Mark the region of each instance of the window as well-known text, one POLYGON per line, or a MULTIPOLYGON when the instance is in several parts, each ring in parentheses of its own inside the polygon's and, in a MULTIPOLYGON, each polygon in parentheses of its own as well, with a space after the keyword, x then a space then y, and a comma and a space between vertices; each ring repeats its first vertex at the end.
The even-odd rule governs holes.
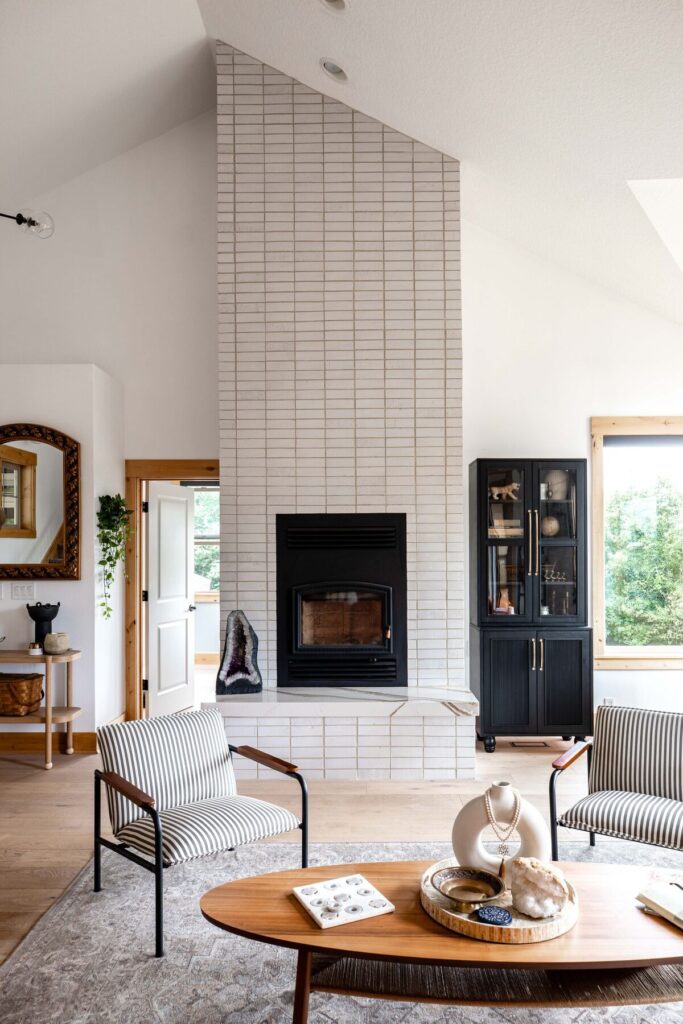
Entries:
POLYGON ((683 667, 683 418, 643 418, 593 419, 593 591, 596 667, 622 669, 683 667))
POLYGON ((12 444, 2 444, 0 448, 0 531, 3 538, 36 538, 36 471, 37 457, 35 453, 16 447, 12 444))
POLYGON ((194 545, 195 589, 197 595, 206 595, 207 600, 217 600, 220 587, 220 522, 219 491, 217 487, 206 487, 194 486, 194 545))

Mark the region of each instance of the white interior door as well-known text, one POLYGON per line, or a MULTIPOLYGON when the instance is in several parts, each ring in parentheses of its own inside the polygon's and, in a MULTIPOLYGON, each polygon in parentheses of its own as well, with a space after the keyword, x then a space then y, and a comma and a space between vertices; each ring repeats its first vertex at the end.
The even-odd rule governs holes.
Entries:
POLYGON ((150 716, 172 713, 193 706, 195 702, 194 663, 194 595, 193 591, 194 497, 192 488, 164 482, 149 482, 148 495, 147 534, 147 605, 148 645, 147 650, 148 712, 150 716))

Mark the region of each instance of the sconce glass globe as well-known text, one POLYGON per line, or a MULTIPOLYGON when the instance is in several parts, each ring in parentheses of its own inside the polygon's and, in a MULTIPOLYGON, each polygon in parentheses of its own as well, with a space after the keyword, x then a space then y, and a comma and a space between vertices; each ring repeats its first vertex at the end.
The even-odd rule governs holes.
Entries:
POLYGON ((40 210, 27 209, 19 211, 25 221, 20 224, 23 231, 31 234, 40 238, 48 238, 52 236, 54 232, 54 222, 51 216, 47 212, 40 210))

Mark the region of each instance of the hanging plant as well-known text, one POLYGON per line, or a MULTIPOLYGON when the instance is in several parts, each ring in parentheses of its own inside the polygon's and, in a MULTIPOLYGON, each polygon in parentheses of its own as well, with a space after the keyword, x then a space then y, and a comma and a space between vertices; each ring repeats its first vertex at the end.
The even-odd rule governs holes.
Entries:
POLYGON ((104 618, 108 619, 112 616, 111 597, 111 590, 115 580, 116 569, 119 563, 124 561, 126 545, 131 534, 130 517, 132 513, 126 506, 125 500, 120 494, 100 496, 100 508, 97 514, 98 533, 97 534, 101 557, 98 563, 102 570, 103 590, 103 599, 99 602, 104 618))

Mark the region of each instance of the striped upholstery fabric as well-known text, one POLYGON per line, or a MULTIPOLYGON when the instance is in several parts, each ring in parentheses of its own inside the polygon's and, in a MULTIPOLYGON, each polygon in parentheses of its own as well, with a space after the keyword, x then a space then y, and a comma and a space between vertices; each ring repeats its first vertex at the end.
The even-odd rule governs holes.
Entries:
MULTIPOLYGON (((161 811, 163 863, 168 866, 209 854, 235 848, 240 845, 286 832, 299 827, 299 819, 286 809, 252 798, 235 796, 205 800, 161 811)), ((146 816, 128 824, 117 833, 117 839, 153 857, 154 853, 154 831, 151 818, 146 816)))
MULTIPOLYGON (((154 798, 156 809, 162 811, 196 802, 235 795, 236 789, 231 756, 220 711, 214 708, 198 711, 106 726, 98 729, 98 739, 104 770, 114 771, 154 798)), ((145 812, 110 788, 106 786, 112 827, 115 836, 127 825, 140 819, 147 819, 145 812)))
POLYGON ((598 791, 582 799, 560 817, 559 822, 563 826, 656 845, 673 849, 683 849, 683 802, 636 792, 612 791, 598 791))
POLYGON ((683 802, 683 714, 623 707, 599 706, 595 714, 593 759, 589 781, 589 793, 609 791, 644 794, 683 802))

